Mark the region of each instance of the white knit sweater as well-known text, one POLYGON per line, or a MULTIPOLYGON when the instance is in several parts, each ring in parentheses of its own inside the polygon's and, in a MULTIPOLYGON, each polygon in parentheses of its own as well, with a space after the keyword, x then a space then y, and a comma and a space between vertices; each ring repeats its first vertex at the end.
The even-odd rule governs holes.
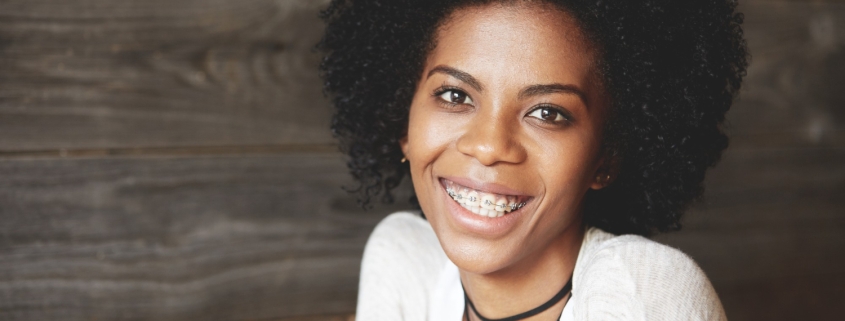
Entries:
MULTIPOLYGON (((675 249, 638 236, 627 235, 616 236, 592 227, 587 232, 577 259, 573 279, 572 299, 567 304, 565 314, 570 313, 575 320, 726 320, 722 306, 709 280, 692 259, 675 249)), ((400 212, 388 216, 374 230, 366 246, 362 263, 356 321, 460 321, 462 316, 463 298, 461 290, 455 290, 448 271, 456 271, 442 249, 429 223, 414 213, 400 212)))

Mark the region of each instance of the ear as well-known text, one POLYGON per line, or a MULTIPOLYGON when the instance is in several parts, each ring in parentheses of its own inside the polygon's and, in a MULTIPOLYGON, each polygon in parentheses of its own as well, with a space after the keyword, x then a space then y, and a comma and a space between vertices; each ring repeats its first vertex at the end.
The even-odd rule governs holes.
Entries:
POLYGON ((606 187, 612 183, 618 175, 619 169, 619 164, 618 157, 611 155, 608 153, 600 159, 600 164, 594 174, 593 181, 589 188, 596 190, 599 190, 606 187))
POLYGON ((409 144, 408 143, 408 136, 406 135, 399 140, 400 147, 404 156, 407 157, 408 153, 409 144))

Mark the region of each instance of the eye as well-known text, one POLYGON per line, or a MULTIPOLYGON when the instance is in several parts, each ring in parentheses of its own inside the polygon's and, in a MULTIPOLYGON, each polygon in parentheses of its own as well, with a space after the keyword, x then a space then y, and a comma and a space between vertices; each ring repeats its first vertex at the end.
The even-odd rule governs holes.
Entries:
POLYGON ((459 90, 453 89, 448 89, 438 94, 441 99, 452 104, 467 104, 471 105, 475 102, 465 93, 459 90))
POLYGON ((540 107, 531 111, 527 116, 536 118, 549 123, 558 123, 565 122, 571 120, 564 113, 557 109, 552 107, 540 107))

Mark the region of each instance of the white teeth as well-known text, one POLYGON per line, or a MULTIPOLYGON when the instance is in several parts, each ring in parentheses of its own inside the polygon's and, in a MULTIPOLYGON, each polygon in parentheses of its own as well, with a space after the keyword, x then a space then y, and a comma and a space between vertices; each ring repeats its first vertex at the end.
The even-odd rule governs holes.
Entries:
POLYGON ((496 199, 493 195, 485 193, 481 198, 481 207, 486 209, 489 210, 495 210, 495 203, 496 199))
POLYGON ((475 191, 469 191, 469 193, 467 193, 466 199, 466 205, 473 207, 478 207, 480 203, 479 196, 477 192, 475 191))
POLYGON ((458 202, 463 205, 466 204, 467 196, 466 198, 466 193, 462 190, 457 193, 458 202))
POLYGON ((508 202, 506 197, 501 196, 497 196, 495 202, 495 210, 500 212, 504 212, 508 206, 508 202))
POLYGON ((455 184, 450 181, 445 181, 446 193, 456 202, 471 212, 481 216, 493 218, 503 216, 507 213, 514 211, 523 207, 526 203, 517 203, 518 199, 516 196, 491 194, 484 192, 480 192, 455 184))

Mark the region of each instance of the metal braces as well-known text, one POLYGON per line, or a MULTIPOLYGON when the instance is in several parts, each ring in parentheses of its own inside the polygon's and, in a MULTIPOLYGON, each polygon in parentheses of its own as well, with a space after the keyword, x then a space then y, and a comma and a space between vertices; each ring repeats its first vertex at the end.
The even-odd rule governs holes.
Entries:
MULTIPOLYGON (((491 206, 491 205, 499 208, 503 210, 508 206, 511 208, 511 212, 517 210, 525 206, 526 204, 525 202, 510 204, 512 205, 502 204, 498 204, 500 205, 495 204, 488 200, 484 200, 484 205, 491 206)), ((460 200, 464 199, 462 195, 455 192, 451 188, 447 188, 446 191, 448 195, 454 199, 460 200)), ((471 202, 477 201, 477 198, 472 196, 467 199, 471 202)))

